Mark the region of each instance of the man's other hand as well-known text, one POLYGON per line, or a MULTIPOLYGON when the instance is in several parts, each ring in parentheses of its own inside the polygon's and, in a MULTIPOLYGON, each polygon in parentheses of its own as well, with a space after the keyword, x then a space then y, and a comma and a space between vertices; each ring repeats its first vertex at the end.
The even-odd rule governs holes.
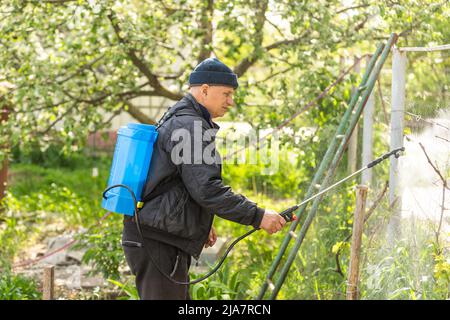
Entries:
POLYGON ((217 235, 215 230, 212 226, 207 240, 205 244, 205 248, 211 247, 215 244, 217 239, 217 235))

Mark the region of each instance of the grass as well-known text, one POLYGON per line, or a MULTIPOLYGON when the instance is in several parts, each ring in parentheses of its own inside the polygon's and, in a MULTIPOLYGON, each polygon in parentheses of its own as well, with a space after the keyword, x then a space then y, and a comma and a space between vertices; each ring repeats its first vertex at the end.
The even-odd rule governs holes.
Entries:
POLYGON ((29 212, 45 212, 47 218, 62 219, 68 226, 85 227, 101 216, 101 194, 106 185, 109 172, 109 166, 108 159, 101 158, 96 161, 92 160, 88 165, 80 165, 74 168, 47 168, 31 164, 14 164, 11 166, 10 185, 8 191, 11 196, 19 202, 15 203, 11 198, 7 205, 12 206, 18 211, 29 212), (94 166, 98 168, 99 175, 95 178, 92 174, 94 166))

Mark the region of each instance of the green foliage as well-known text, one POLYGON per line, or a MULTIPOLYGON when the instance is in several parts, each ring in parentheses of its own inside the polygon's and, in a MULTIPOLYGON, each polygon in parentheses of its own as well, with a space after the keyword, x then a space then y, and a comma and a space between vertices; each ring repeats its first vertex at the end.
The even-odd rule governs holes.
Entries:
POLYGON ((434 299, 448 299, 449 293, 448 262, 444 255, 435 253, 435 244, 431 241, 432 233, 422 224, 418 224, 408 220, 403 220, 405 233, 393 248, 386 243, 383 230, 379 231, 370 247, 365 248, 367 261, 361 271, 361 295, 363 299, 421 299, 425 300, 434 299))
MULTIPOLYGON (((350 8, 346 2, 336 0, 323 2, 287 1, 274 3, 267 1, 215 1, 211 9, 201 0, 176 2, 113 0, 50 2, 13 0, 1 2, 0 11, 0 31, 2 35, 0 61, 2 80, 10 82, 9 89, 1 88, 2 100, 13 106, 10 119, 0 127, 0 146, 8 141, 12 147, 19 145, 23 148, 47 150, 51 142, 61 143, 61 149, 52 151, 55 155, 75 152, 83 147, 88 133, 107 127, 109 123, 104 114, 132 110, 133 98, 155 96, 176 100, 186 88, 188 75, 200 59, 212 53, 234 68, 240 77, 237 108, 231 112, 231 119, 248 120, 257 127, 276 126, 312 99, 338 75, 341 68, 340 58, 372 52, 378 39, 385 38, 393 31, 400 33, 399 46, 424 46, 444 43, 449 37, 447 25, 449 7, 447 1, 413 0, 400 2, 384 1, 380 2, 354 1, 350 8), (257 108, 246 108, 249 104, 265 106, 263 113, 257 108), (207 31, 210 22, 213 26, 211 36, 207 31)), ((321 125, 340 108, 341 97, 347 95, 349 88, 345 87, 332 91, 332 97, 325 97, 314 110, 292 127, 296 130, 302 125, 314 123, 321 125)), ((427 93, 432 92, 428 79, 434 77, 431 86, 445 88, 440 82, 438 74, 445 74, 445 65, 433 65, 436 76, 416 77, 414 88, 426 89, 427 93)), ((426 103, 434 103, 433 96, 427 94, 426 103)), ((425 70, 422 66, 416 75, 422 75, 425 70)), ((34 160, 42 156, 34 153, 34 160)), ((0 153, 9 153, 2 149, 0 153)))
MULTIPOLYGON (((298 185, 307 179, 307 175, 304 169, 300 166, 300 162, 305 161, 304 158, 296 156, 293 151, 283 147, 279 152, 279 158, 274 161, 269 160, 266 165, 258 153, 256 164, 236 164, 226 163, 223 167, 223 178, 225 183, 233 186, 233 188, 244 190, 253 190, 254 193, 263 193, 269 196, 277 198, 289 198, 296 194, 298 185)), ((246 153, 248 158, 249 153, 248 150, 246 153)), ((271 158, 270 152, 267 158, 271 158)))
POLYGON ((0 239, 3 244, 0 249, 1 259, 9 263, 17 252, 21 250, 25 241, 33 239, 35 233, 43 232, 37 228, 39 224, 62 221, 66 223, 66 228, 77 230, 81 227, 91 227, 81 239, 79 246, 85 245, 89 248, 83 259, 86 263, 90 262, 95 266, 94 271, 102 273, 107 278, 118 278, 118 267, 124 260, 120 244, 120 218, 117 214, 111 216, 99 227, 91 228, 105 214, 100 205, 102 191, 106 186, 109 171, 110 159, 105 158, 89 159, 85 157, 79 161, 75 159, 69 160, 74 164, 73 168, 44 168, 30 164, 19 164, 12 167, 12 174, 11 185, 3 203, 5 210, 0 212, 0 216, 3 220, 0 226, 0 239), (99 177, 92 177, 91 172, 93 164, 99 167, 99 177))
POLYGON ((12 259, 21 247, 22 242, 27 238, 26 234, 23 230, 23 226, 19 223, 17 219, 12 217, 2 217, 2 222, 0 230, 0 243, 2 244, 0 247, 0 269, 7 267, 12 259))
POLYGON ((440 254, 435 254, 434 257, 435 266, 434 269, 434 278, 436 282, 436 285, 438 289, 443 295, 447 300, 450 296, 450 260, 444 256, 441 252, 440 254))
POLYGON ((88 158, 84 155, 80 153, 66 151, 63 144, 59 143, 53 143, 47 146, 47 148, 43 151, 37 143, 33 143, 31 146, 26 145, 21 147, 15 146, 12 150, 12 162, 16 163, 31 164, 39 164, 40 167, 49 168, 54 167, 74 169, 78 167, 89 165, 88 158))
POLYGON ((113 214, 106 219, 100 226, 92 228, 80 236, 79 241, 74 247, 77 248, 83 247, 88 248, 82 259, 82 262, 88 264, 92 264, 94 268, 91 272, 96 273, 101 273, 105 279, 110 278, 114 280, 120 279, 120 275, 119 268, 125 261, 120 239, 122 232, 120 216, 113 214))
POLYGON ((137 289, 134 284, 135 283, 129 283, 134 279, 129 279, 124 284, 119 281, 111 279, 108 279, 108 281, 116 286, 121 289, 118 300, 139 300, 139 295, 137 289), (125 295, 127 296, 122 296, 123 293, 127 294, 125 295))
MULTIPOLYGON (((242 298, 244 293, 242 289, 242 278, 238 272, 230 272, 230 268, 226 262, 215 275, 199 283, 190 286, 190 295, 192 299, 197 300, 233 300, 242 298)), ((197 277, 191 273, 191 279, 197 277)))
POLYGON ((9 269, 12 261, 15 256, 22 248, 26 240, 30 239, 30 233, 36 229, 35 223, 38 221, 37 217, 31 212, 22 209, 20 201, 11 194, 8 191, 0 203, 0 243, 2 244, 0 247, 0 269, 9 269))
POLYGON ((32 212, 42 218, 46 217, 50 220, 54 217, 62 218, 70 225, 77 226, 82 225, 86 226, 103 214, 100 208, 101 194, 106 185, 109 172, 110 158, 99 158, 87 161, 85 157, 80 161, 72 159, 73 167, 69 168, 64 167, 46 168, 29 164, 22 164, 14 165, 9 190, 10 196, 6 198, 5 206, 14 212, 32 212), (93 166, 98 167, 99 174, 96 178, 91 175, 93 166))
POLYGON ((9 272, 5 272, 0 277, 0 300, 39 300, 43 297, 41 293, 38 289, 38 286, 35 280, 25 277, 21 275, 15 275, 9 272))

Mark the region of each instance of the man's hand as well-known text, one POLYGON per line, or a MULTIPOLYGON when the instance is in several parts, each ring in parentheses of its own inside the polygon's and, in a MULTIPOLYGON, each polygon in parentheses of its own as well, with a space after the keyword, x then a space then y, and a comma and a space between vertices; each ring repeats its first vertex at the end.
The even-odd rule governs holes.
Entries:
POLYGON ((211 227, 211 229, 207 240, 204 247, 206 248, 211 247, 216 243, 217 237, 214 227, 211 227))
POLYGON ((267 233, 272 234, 277 232, 281 230, 284 225, 286 224, 286 220, 274 210, 270 210, 266 209, 263 218, 261 222, 260 228, 264 229, 267 233))

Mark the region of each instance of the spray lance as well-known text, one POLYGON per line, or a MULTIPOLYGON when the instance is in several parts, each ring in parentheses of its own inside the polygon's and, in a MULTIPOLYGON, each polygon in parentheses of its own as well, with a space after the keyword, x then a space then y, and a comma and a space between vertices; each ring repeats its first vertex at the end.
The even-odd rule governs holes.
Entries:
MULTIPOLYGON (((221 258, 218 264, 203 276, 192 281, 178 281, 173 278, 179 262, 178 256, 172 272, 170 276, 161 270, 144 244, 144 238, 142 233, 139 215, 139 209, 142 205, 140 196, 144 185, 145 184, 153 150, 153 145, 157 138, 158 134, 157 130, 160 125, 156 126, 141 124, 129 124, 119 129, 117 139, 108 185, 101 196, 103 196, 102 207, 110 211, 136 217, 135 218, 136 225, 141 242, 140 246, 144 248, 152 262, 162 275, 172 282, 182 285, 186 285, 198 283, 206 279, 215 273, 221 266, 234 246, 239 242, 259 229, 260 228, 254 228, 236 239, 231 243, 221 258)), ((294 212, 301 206, 332 189, 353 177, 374 166, 393 155, 398 159, 400 151, 404 151, 404 147, 393 150, 383 155, 362 168, 300 203, 289 208, 279 214, 288 222, 295 221, 297 218, 294 212)))
POLYGON ((310 197, 302 202, 287 209, 282 212, 281 215, 285 215, 290 214, 298 209, 298 208, 312 200, 325 193, 346 181, 355 176, 370 168, 374 167, 386 159, 393 155, 398 159, 400 155, 400 152, 406 149, 402 147, 393 150, 385 154, 371 162, 367 165, 358 170, 337 182, 318 193, 310 197))

